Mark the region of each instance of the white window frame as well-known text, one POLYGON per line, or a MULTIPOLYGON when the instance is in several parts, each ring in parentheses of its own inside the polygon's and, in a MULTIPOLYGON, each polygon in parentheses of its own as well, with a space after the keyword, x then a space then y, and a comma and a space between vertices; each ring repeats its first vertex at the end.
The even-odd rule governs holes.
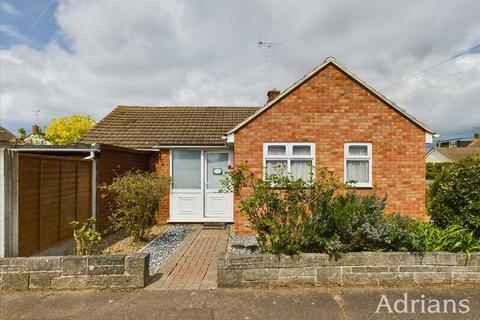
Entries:
POLYGON ((372 164, 373 160, 372 153, 372 143, 366 143, 356 142, 354 143, 345 143, 344 146, 344 182, 346 183, 348 182, 347 177, 347 160, 368 160, 369 164, 369 182, 359 182, 355 183, 355 187, 364 188, 373 188, 372 173, 372 164), (367 146, 367 156, 349 156, 349 146, 367 146))
POLYGON ((287 161, 287 174, 291 174, 291 160, 304 160, 312 162, 312 178, 316 177, 315 176, 315 143, 303 142, 270 142, 268 143, 264 143, 263 148, 263 174, 264 180, 266 177, 266 164, 268 160, 272 160, 287 161), (268 146, 285 146, 286 150, 286 155, 268 155, 268 146), (293 155, 293 146, 310 146, 311 155, 293 155))

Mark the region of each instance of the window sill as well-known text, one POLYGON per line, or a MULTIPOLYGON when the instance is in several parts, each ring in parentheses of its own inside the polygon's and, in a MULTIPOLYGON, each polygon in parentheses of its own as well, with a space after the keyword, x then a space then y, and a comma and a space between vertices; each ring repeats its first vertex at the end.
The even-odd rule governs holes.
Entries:
POLYGON ((353 185, 352 183, 352 187, 356 189, 373 189, 374 187, 373 185, 367 184, 363 184, 357 185, 359 184, 353 185))

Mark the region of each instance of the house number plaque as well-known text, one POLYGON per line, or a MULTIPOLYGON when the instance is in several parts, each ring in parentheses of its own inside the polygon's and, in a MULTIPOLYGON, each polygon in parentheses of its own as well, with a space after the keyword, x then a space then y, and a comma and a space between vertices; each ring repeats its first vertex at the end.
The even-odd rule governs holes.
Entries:
POLYGON ((221 175, 223 174, 223 170, 220 168, 213 168, 213 175, 221 175))

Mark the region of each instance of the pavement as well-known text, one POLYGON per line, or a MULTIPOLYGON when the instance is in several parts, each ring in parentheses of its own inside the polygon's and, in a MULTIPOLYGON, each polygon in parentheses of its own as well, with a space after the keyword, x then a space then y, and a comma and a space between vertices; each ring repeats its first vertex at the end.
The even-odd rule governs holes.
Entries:
POLYGON ((177 319, 199 320, 204 319, 240 319, 244 320, 257 319, 353 319, 480 319, 480 285, 468 287, 450 287, 376 288, 348 288, 344 287, 320 288, 301 288, 182 290, 85 291, 44 291, 0 292, 0 319, 7 319, 177 319), (452 299, 445 307, 444 300, 452 299))

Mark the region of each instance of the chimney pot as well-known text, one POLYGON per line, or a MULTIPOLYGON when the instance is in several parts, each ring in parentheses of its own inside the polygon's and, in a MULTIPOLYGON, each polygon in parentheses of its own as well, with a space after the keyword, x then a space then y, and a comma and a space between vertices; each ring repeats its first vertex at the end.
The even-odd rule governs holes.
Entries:
POLYGON ((267 103, 276 98, 280 93, 280 91, 276 89, 272 89, 267 92, 267 103))

